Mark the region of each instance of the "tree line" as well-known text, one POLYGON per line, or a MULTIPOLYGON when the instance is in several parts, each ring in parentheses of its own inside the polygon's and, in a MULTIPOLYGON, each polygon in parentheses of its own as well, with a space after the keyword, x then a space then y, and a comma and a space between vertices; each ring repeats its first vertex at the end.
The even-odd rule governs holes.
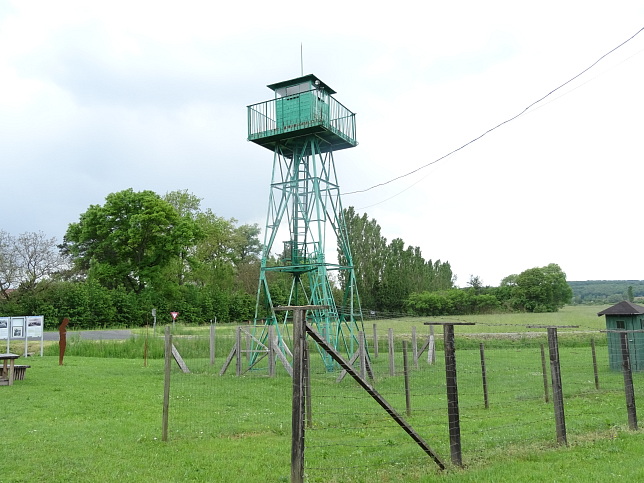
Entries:
POLYGON ((571 301, 572 291, 566 280, 566 275, 558 265, 553 263, 543 267, 533 267, 518 274, 513 274, 504 278, 499 287, 483 286, 479 277, 471 277, 467 287, 463 289, 454 289, 437 292, 419 292, 411 294, 406 303, 407 311, 419 315, 454 315, 511 312, 555 312, 571 301))
POLYGON ((130 189, 107 195, 104 205, 91 205, 76 222, 69 224, 61 245, 41 234, 28 233, 15 237, 0 231, 0 309, 4 315, 20 315, 37 314, 54 321, 68 316, 78 328, 120 325, 135 326, 150 323, 153 307, 160 316, 170 317, 170 311, 178 311, 180 320, 191 322, 246 320, 254 315, 254 296, 259 270, 260 230, 257 225, 238 225, 236 220, 219 217, 209 209, 201 209, 201 199, 184 190, 171 192, 161 196, 151 191, 136 192, 130 189))
MULTIPOLYGON (((352 250, 352 255, 360 298, 365 312, 383 312, 399 314, 432 315, 455 315, 512 311, 545 312, 556 311, 570 301, 572 292, 566 281, 566 275, 557 264, 528 269, 519 274, 513 274, 504 278, 499 287, 484 287, 478 276, 472 276, 466 289, 455 288, 455 278, 448 262, 424 260, 419 247, 406 246, 401 238, 397 238, 388 243, 381 233, 381 228, 375 219, 369 219, 367 214, 358 215, 352 206, 343 211, 352 250)), ((348 262, 342 258, 342 252, 338 250, 340 264, 348 262)))
POLYGON ((591 280, 589 281, 572 281, 568 282, 573 292, 573 303, 578 304, 613 304, 625 300, 642 304, 644 300, 644 280, 619 280, 615 281, 601 280, 591 280))
MULTIPOLYGON (((259 227, 223 218, 201 207, 201 199, 185 190, 160 195, 151 191, 136 192, 128 189, 108 195, 102 205, 92 205, 68 226, 61 244, 40 232, 15 236, 0 230, 0 314, 4 316, 23 315, 43 315, 50 326, 69 316, 77 329, 105 326, 139 326, 151 323, 153 308, 162 322, 169 322, 171 311, 179 312, 179 320, 188 323, 201 323, 216 319, 221 322, 251 320, 254 316, 262 248, 259 227)), ((457 288, 449 262, 425 260, 419 247, 407 246, 400 237, 387 242, 377 221, 351 207, 343 211, 351 247, 357 287, 363 312, 428 315, 460 314, 515 310, 534 311, 554 311, 570 300, 571 292, 561 268, 553 264, 506 277, 500 287, 483 287, 478 277, 472 277, 466 290, 457 288)), ((277 271, 268 274, 273 302, 282 306, 289 302, 291 279, 289 274, 277 271)), ((335 280, 335 299, 340 304, 346 280, 335 280)), ((271 255, 267 263, 278 265, 278 255, 271 255)), ((339 265, 349 264, 339 249, 339 265)))

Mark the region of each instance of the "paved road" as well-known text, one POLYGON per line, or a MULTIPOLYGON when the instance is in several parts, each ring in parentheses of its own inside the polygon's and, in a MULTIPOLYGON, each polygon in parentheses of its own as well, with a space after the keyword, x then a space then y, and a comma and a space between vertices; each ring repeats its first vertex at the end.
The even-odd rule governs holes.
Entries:
MULTIPOLYGON (((80 336, 81 339, 92 340, 122 340, 130 338, 133 333, 129 330, 85 330, 81 331, 67 331, 67 339, 80 336)), ((44 341, 59 341, 59 332, 44 332, 44 341)))

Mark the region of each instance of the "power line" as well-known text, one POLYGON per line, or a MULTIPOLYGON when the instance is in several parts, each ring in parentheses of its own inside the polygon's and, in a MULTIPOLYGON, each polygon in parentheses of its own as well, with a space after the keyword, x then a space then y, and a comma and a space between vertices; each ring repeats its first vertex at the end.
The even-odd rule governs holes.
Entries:
MULTIPOLYGON (((436 159, 405 174, 393 178, 389 180, 364 189, 343 193, 343 195, 348 195, 362 193, 369 191, 378 187, 384 186, 393 182, 411 175, 425 168, 435 164, 461 150, 502 126, 513 121, 525 113, 534 106, 541 102, 591 69, 605 58, 629 42, 643 31, 643 27, 630 37, 601 56, 589 66, 565 82, 530 104, 517 114, 491 128, 459 147, 436 159)), ((381 202, 374 204, 379 204, 392 198, 397 196, 412 187, 424 178, 387 199, 381 202)))

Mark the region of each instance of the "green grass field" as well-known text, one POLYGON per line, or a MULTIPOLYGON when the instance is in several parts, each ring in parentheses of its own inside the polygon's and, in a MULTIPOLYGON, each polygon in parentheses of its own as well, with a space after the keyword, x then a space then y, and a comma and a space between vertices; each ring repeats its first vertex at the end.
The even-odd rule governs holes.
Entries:
MULTIPOLYGON (((411 326, 416 326, 418 330, 426 322, 434 321, 453 322, 470 322, 476 324, 471 326, 458 326, 457 333, 489 334, 508 333, 518 333, 534 331, 537 329, 526 327, 530 325, 571 326, 566 331, 600 330, 605 327, 604 317, 598 317, 597 313, 608 306, 595 306, 579 305, 577 306, 566 306, 557 312, 536 314, 530 313, 517 313, 432 317, 404 317, 383 320, 377 319, 365 320, 365 330, 369 331, 374 323, 378 325, 378 330, 393 327, 396 333, 411 334, 411 326)), ((436 330, 439 334, 441 329, 437 326, 436 330)))
MULTIPOLYGON (((194 374, 182 374, 173 366, 168 443, 161 441, 163 361, 158 355, 158 341, 149 341, 147 366, 143 359, 143 337, 123 342, 70 341, 64 366, 59 366, 54 344, 44 357, 30 357, 26 379, 0 388, 3 404, 0 420, 4 441, 0 448, 0 482, 45 481, 176 481, 267 482, 290 481, 290 379, 282 369, 274 379, 258 372, 235 378, 233 370, 221 377, 217 374, 231 345, 232 327, 218 330, 218 351, 215 367, 209 366, 203 337, 190 337, 187 329, 174 341, 194 374)), ((486 410, 482 404, 478 345, 461 343, 457 353, 464 469, 449 464, 442 351, 433 367, 423 363, 411 373, 412 413, 407 419, 449 466, 447 471, 438 471, 435 464, 349 379, 336 384, 335 375, 323 372, 319 358, 312 357, 313 426, 307 433, 306 465, 309 482, 430 481, 613 481, 644 478, 639 458, 644 448, 644 435, 628 430, 622 376, 608 370, 604 345, 599 348, 601 390, 594 387, 589 348, 572 333, 570 343, 561 335, 561 358, 569 446, 556 445, 551 403, 544 403, 539 345, 519 344, 513 339, 486 350, 491 406, 486 410)), ((551 318, 551 314, 515 317, 490 332, 521 332, 510 328, 523 324, 582 325, 582 330, 597 331, 603 321, 594 314, 602 308, 583 311, 574 306, 551 318)), ((404 415, 405 410, 400 353, 396 360, 396 376, 389 378, 385 344, 373 363, 376 389, 404 415)), ((378 330, 384 338, 389 325, 402 337, 420 320, 379 321, 378 330)), ((457 328, 457 346, 466 327, 470 334, 480 334, 484 322, 492 324, 499 316, 478 316, 477 325, 457 328)), ((644 381, 644 375, 635 374, 636 401, 644 381)))

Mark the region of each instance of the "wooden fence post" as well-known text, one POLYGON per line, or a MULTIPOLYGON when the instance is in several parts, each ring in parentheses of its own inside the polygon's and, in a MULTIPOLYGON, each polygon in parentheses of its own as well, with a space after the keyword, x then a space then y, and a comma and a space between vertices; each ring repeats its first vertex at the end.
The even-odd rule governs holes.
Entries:
POLYGON ((407 342, 405 339, 402 344, 403 356, 403 364, 404 380, 405 392, 406 408, 406 412, 407 416, 411 416, 411 401, 410 394, 409 373, 409 369, 407 349, 407 342))
POLYGON ((170 326, 165 326, 164 353, 164 388, 163 403, 162 426, 162 441, 168 441, 168 429, 169 409, 170 387, 171 362, 172 360, 172 338, 170 330, 170 326))
POLYGON ((633 383, 628 344, 628 333, 625 331, 620 333, 622 359, 622 363, 624 382, 629 428, 634 431, 638 429, 637 421, 635 400, 633 383))
POLYGON ((483 387, 484 403, 485 409, 489 409, 488 389, 487 382, 486 364, 485 359, 484 348, 484 344, 480 342, 480 355, 481 365, 482 379, 483 387))
POLYGON ((594 338, 591 338, 591 348, 593 364, 595 386, 598 391, 600 388, 598 374, 598 368, 596 355, 596 351, 595 342, 594 338))
POLYGON ((304 424, 304 414, 305 410, 303 402, 303 378, 304 374, 303 367, 304 348, 305 340, 304 322, 306 309, 294 308, 293 313, 293 357, 292 398, 292 433, 291 456, 291 483, 302 483, 304 479, 304 439, 305 435, 304 424))
POLYGON ((236 331, 236 343, 235 341, 236 347, 236 376, 241 376, 242 370, 242 347, 241 340, 242 340, 241 333, 241 326, 237 326, 236 331))
POLYGON ((313 426, 312 411, 311 386, 310 371, 310 354, 308 341, 305 337, 303 344, 303 352, 304 350, 303 359, 304 383, 303 392, 305 400, 305 412, 307 427, 310 428, 313 426))
POLYGON ((251 335, 248 331, 246 334, 245 341, 245 346, 246 358, 247 366, 250 362, 251 358, 251 335))
POLYGON ((417 370, 419 368, 418 359, 418 349, 416 331, 416 327, 412 325, 412 343, 413 359, 415 367, 417 370))
POLYGON ((435 342, 434 329, 433 325, 430 325, 430 332, 428 342, 428 358, 427 362, 431 365, 435 364, 436 360, 435 347, 435 342))
POLYGON ((562 387, 559 355, 558 348, 557 328, 553 327, 547 328, 548 334, 549 351, 550 359, 552 386, 555 419, 557 438, 557 442, 561 444, 567 445, 567 440, 562 387))
POLYGON ((542 371, 544 390, 544 394, 545 402, 548 403, 549 401, 548 377, 547 375, 545 351, 543 342, 540 346, 541 352, 542 371))
POLYGON ((445 352, 445 362, 448 415, 451 461, 458 466, 462 466, 461 438, 460 437, 460 421, 457 382, 456 362, 455 355, 454 328, 453 324, 444 324, 443 329, 445 352))
POLYGON ((268 373, 269 377, 275 377, 275 348, 274 343, 275 345, 274 337, 275 339, 274 328, 272 324, 268 326, 268 345, 267 343, 268 351, 268 373))
POLYGON ((389 365, 389 373, 392 378, 395 374, 394 351, 394 346, 393 329, 389 327, 388 332, 388 343, 389 365))
POLYGON ((365 340, 365 336, 364 332, 360 331, 358 332, 359 344, 358 348, 359 356, 359 369, 360 377, 366 380, 366 359, 365 340))
POLYGON ((308 392, 308 399, 310 399, 310 389, 305 388, 308 379, 306 375, 309 358, 307 354, 306 329, 306 310, 328 309, 328 306, 279 306, 274 310, 293 311, 293 327, 292 331, 293 345, 292 388, 292 427, 291 450, 291 483, 304 483, 304 454, 305 434, 306 392, 308 392))
POLYGON ((211 323, 210 328, 210 337, 209 341, 210 349, 210 366, 214 365, 215 361, 215 357, 216 339, 215 340, 216 335, 215 332, 216 324, 211 323))
POLYGON ((377 358, 378 356, 378 351, 379 349, 378 344, 377 329, 377 325, 373 323, 373 339, 374 353, 374 357, 377 358))

